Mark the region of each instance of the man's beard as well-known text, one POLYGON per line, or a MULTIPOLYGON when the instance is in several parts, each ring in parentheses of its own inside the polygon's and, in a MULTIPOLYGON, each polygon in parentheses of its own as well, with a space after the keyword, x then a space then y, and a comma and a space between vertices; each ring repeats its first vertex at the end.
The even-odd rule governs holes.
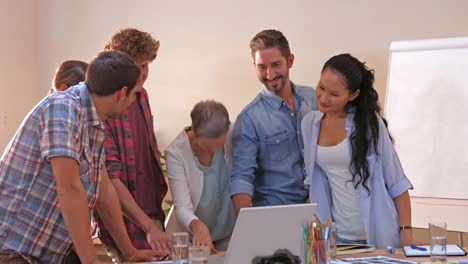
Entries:
POLYGON ((274 78, 272 82, 276 82, 279 78, 280 79, 280 83, 275 86, 272 86, 270 82, 268 80, 264 79, 263 78, 262 83, 266 86, 268 90, 276 94, 277 94, 283 90, 286 85, 287 80, 289 75, 289 71, 284 75, 279 75, 274 78))

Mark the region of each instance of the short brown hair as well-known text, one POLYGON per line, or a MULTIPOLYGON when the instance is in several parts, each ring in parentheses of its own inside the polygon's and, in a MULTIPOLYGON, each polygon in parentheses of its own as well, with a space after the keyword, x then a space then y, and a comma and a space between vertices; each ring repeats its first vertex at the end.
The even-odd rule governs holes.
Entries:
POLYGON ((283 56, 287 59, 291 53, 290 49, 289 44, 286 38, 280 31, 276 30, 264 30, 255 35, 255 36, 250 43, 251 53, 253 58, 255 58, 255 54, 258 50, 262 50, 270 48, 278 48, 283 56))
POLYGON ((150 33, 144 32, 134 28, 126 28, 120 30, 114 34, 111 38, 105 45, 105 50, 115 50, 123 52, 129 55, 132 59, 136 61, 145 60, 152 61, 156 58, 160 43, 158 40, 153 37, 150 33))
POLYGON ((140 67, 125 53, 118 51, 104 51, 99 53, 97 57, 92 60, 87 69, 85 82, 90 92, 100 96, 107 96, 112 94, 124 87, 128 87, 127 96, 135 86, 140 76, 140 67))
POLYGON ((63 83, 68 87, 75 85, 85 80, 85 76, 88 65, 88 63, 82 61, 74 60, 69 60, 64 62, 58 67, 53 80, 53 86, 58 90, 63 83))

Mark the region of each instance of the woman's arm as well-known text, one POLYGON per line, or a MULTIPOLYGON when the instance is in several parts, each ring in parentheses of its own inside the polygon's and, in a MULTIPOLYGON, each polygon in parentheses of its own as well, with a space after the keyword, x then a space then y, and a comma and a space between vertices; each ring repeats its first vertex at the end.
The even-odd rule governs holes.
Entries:
POLYGON ((395 150, 387 129, 380 116, 379 117, 379 150, 382 161, 382 171, 385 183, 387 187, 389 194, 393 199, 397 210, 400 227, 410 227, 408 228, 403 228, 400 233, 401 246, 410 245, 413 243, 411 224, 412 219, 411 214, 411 205, 408 190, 414 188, 405 175, 398 156, 395 150))
POLYGON ((410 227, 400 230, 400 234, 401 246, 410 246, 413 242, 412 232, 411 225, 412 227, 411 221, 412 217, 411 216, 411 206, 410 199, 408 191, 406 191, 394 199, 395 205, 397 210, 399 222, 399 227, 410 227))
POLYGON ((175 214, 179 223, 185 228, 190 231, 189 226, 194 219, 199 219, 195 216, 193 203, 191 199, 191 193, 190 188, 188 182, 188 168, 185 168, 186 164, 184 163, 183 159, 176 151, 180 150, 167 149, 165 152, 167 171, 169 181, 169 185, 171 192, 174 206, 175 214))

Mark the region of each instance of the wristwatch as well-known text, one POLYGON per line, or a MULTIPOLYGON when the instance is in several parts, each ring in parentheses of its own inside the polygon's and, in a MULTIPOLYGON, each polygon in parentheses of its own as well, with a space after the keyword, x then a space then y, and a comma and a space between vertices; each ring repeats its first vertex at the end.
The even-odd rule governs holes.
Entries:
POLYGON ((406 230, 412 230, 413 227, 409 225, 403 225, 399 227, 400 232, 401 231, 406 230))

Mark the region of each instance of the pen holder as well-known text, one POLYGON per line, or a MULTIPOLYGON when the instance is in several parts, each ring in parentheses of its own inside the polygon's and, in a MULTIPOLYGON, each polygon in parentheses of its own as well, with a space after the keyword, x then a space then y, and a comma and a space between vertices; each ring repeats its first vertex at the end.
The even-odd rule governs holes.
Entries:
POLYGON ((302 258, 304 264, 329 264, 331 260, 330 253, 330 240, 316 240, 309 243, 308 241, 303 241, 301 258, 302 258))

